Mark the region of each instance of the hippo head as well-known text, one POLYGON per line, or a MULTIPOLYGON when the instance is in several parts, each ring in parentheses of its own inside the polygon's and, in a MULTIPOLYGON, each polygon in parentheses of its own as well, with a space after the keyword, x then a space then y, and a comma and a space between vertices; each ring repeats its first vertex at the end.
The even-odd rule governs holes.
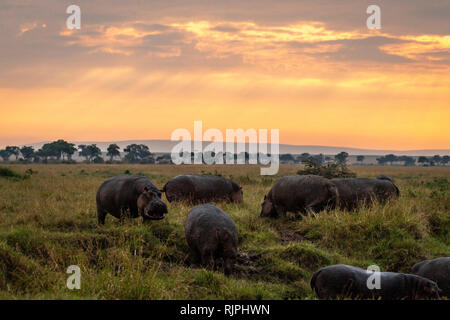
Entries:
POLYGON ((243 199, 243 192, 241 187, 240 186, 238 191, 233 191, 231 197, 233 202, 241 202, 243 199))
POLYGON ((143 189, 141 194, 138 199, 137 203, 139 211, 144 219, 157 220, 163 219, 168 210, 166 204, 162 201, 161 196, 161 192, 150 187, 146 186, 143 189))
POLYGON ((243 194, 242 187, 241 187, 237 184, 233 182, 231 182, 232 184, 232 190, 231 195, 230 197, 232 202, 241 202, 243 199, 243 194))
POLYGON ((435 282, 430 280, 426 279, 423 278, 419 283, 418 288, 416 291, 415 295, 415 299, 433 299, 440 300, 440 295, 439 295, 442 291, 435 282))
POLYGON ((266 196, 265 196, 262 204, 262 209, 260 215, 260 217, 276 217, 277 215, 277 211, 276 213, 275 207, 272 201, 266 196))

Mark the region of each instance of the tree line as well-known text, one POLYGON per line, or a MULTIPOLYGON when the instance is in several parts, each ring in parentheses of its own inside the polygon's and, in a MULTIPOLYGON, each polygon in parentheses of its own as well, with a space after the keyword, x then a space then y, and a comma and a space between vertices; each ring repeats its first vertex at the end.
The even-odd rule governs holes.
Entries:
MULTIPOLYGON (((0 150, 0 156, 5 162, 13 159, 17 162, 53 163, 57 162, 68 163, 74 163, 73 156, 78 151, 78 156, 84 158, 84 163, 117 163, 121 162, 132 163, 142 163, 151 164, 155 163, 164 164, 172 164, 171 156, 168 152, 155 158, 147 146, 142 144, 130 144, 123 149, 124 156, 122 159, 120 147, 116 144, 110 144, 106 151, 106 161, 102 156, 102 152, 99 147, 95 144, 86 145, 82 144, 77 146, 60 138, 59 140, 44 144, 40 149, 36 150, 30 146, 8 146, 4 149, 0 150)), ((409 156, 397 156, 393 154, 389 154, 375 159, 379 165, 396 165, 413 166, 417 164, 425 166, 443 166, 448 165, 450 158, 448 155, 443 156, 437 155, 430 157, 421 156, 416 158, 409 156)), ((299 164, 307 162, 322 165, 326 163, 335 163, 341 165, 347 165, 349 154, 343 151, 333 156, 318 154, 313 155, 308 153, 303 153, 299 155, 285 154, 281 154, 279 158, 281 163, 289 164, 287 163, 299 164)), ((244 158, 246 163, 249 163, 249 159, 258 155, 250 155, 247 151, 240 155, 244 158)), ((224 163, 226 158, 238 159, 239 155, 223 153, 224 163)), ((355 157, 358 164, 363 164, 365 156, 359 155, 355 157)), ((194 161, 195 154, 192 151, 191 157, 194 161)), ((210 152, 212 157, 216 156, 214 152, 210 152)))
POLYGON ((10 160, 12 156, 17 161, 40 163, 56 162, 71 163, 75 162, 72 157, 77 151, 79 156, 84 158, 86 163, 103 163, 107 162, 111 163, 115 160, 132 163, 155 163, 155 159, 147 146, 142 144, 131 144, 122 150, 126 155, 121 159, 120 147, 116 144, 109 144, 106 155, 109 159, 105 160, 102 156, 102 151, 96 144, 86 145, 76 145, 61 139, 56 141, 44 144, 40 149, 36 150, 31 146, 24 146, 20 148, 16 146, 8 146, 4 149, 0 150, 0 156, 5 162, 10 160))
POLYGON ((382 157, 376 159, 379 165, 387 165, 402 164, 405 166, 413 166, 417 164, 424 166, 446 166, 450 161, 450 157, 447 155, 444 156, 436 155, 430 157, 422 156, 418 157, 417 159, 413 157, 409 156, 397 156, 393 154, 389 154, 382 157))

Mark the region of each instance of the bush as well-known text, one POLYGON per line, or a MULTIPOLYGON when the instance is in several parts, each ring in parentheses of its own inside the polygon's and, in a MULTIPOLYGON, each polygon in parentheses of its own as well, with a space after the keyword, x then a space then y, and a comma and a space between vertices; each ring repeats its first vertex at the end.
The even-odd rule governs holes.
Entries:
POLYGON ((301 161, 305 164, 305 168, 298 171, 297 170, 297 174, 302 175, 309 175, 309 174, 322 176, 329 179, 334 178, 352 178, 356 177, 356 173, 355 173, 348 169, 346 165, 343 164, 329 163, 322 165, 308 159, 301 161))
POLYGON ((6 178, 8 179, 21 180, 29 178, 29 175, 27 174, 23 175, 19 174, 8 168, 2 167, 0 167, 0 177, 6 178))
POLYGON ((93 163, 97 164, 101 164, 104 163, 104 159, 101 157, 97 157, 93 159, 93 163))

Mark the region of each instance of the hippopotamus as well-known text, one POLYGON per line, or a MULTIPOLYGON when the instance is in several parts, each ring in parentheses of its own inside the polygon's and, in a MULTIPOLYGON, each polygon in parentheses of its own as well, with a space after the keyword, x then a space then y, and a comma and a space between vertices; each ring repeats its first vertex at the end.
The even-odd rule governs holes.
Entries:
POLYGON ((144 221, 149 220, 156 220, 163 219, 165 214, 168 212, 166 204, 161 200, 161 192, 153 183, 149 178, 143 176, 123 175, 119 175, 106 180, 100 186, 97 192, 96 199, 97 204, 98 224, 104 224, 106 214, 109 213, 115 217, 121 219, 125 217, 135 218, 141 216, 144 221))
POLYGON ((376 179, 366 178, 334 178, 330 181, 335 184, 338 190, 339 196, 339 200, 338 205, 340 209, 354 210, 362 206, 366 206, 371 204, 375 201, 379 201, 380 203, 384 203, 399 196, 400 192, 396 185, 394 184, 392 179, 383 175, 376 179))
POLYGON ((240 202, 243 198, 242 188, 234 182, 228 179, 219 176, 205 175, 179 175, 169 180, 164 186, 163 189, 169 202, 176 201, 188 201, 192 203, 204 203, 212 201, 219 201, 240 202))
POLYGON ((450 257, 442 257, 431 260, 425 260, 416 264, 412 268, 412 273, 429 279, 436 282, 440 289, 442 290, 441 295, 450 298, 450 257))
MULTIPOLYGON (((310 283, 311 287, 316 293, 319 299, 342 299, 346 298, 355 299, 367 299, 398 300, 405 299, 409 300, 428 299, 440 299, 438 285, 433 281, 416 275, 390 272, 379 272, 380 279, 379 288, 368 289, 367 281, 370 276, 375 276, 372 272, 356 267, 342 264, 324 267, 318 270, 313 276, 310 283)), ((371 278, 368 283, 373 284, 371 278)))
POLYGON ((338 199, 338 192, 336 186, 327 179, 323 177, 315 175, 293 175, 280 178, 272 187, 264 199, 261 212, 259 217, 269 217, 276 218, 281 216, 285 216, 286 212, 302 213, 313 212, 318 212, 324 209, 328 206, 333 207, 338 199))
POLYGON ((219 258, 223 258, 224 269, 224 273, 228 275, 232 270, 237 254, 238 236, 237 229, 235 224, 228 214, 211 204, 203 204, 195 207, 189 212, 185 225, 185 234, 187 242, 192 251, 194 259, 198 261, 200 259, 202 265, 209 268, 216 266, 215 260, 219 258))

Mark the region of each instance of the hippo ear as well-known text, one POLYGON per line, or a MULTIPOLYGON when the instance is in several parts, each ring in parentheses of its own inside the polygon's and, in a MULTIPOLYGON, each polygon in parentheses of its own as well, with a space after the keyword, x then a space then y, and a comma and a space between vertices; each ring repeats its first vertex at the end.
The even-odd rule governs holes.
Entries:
POLYGON ((148 195, 151 195, 152 191, 153 190, 149 189, 146 185, 143 189, 142 193, 144 193, 148 195))

